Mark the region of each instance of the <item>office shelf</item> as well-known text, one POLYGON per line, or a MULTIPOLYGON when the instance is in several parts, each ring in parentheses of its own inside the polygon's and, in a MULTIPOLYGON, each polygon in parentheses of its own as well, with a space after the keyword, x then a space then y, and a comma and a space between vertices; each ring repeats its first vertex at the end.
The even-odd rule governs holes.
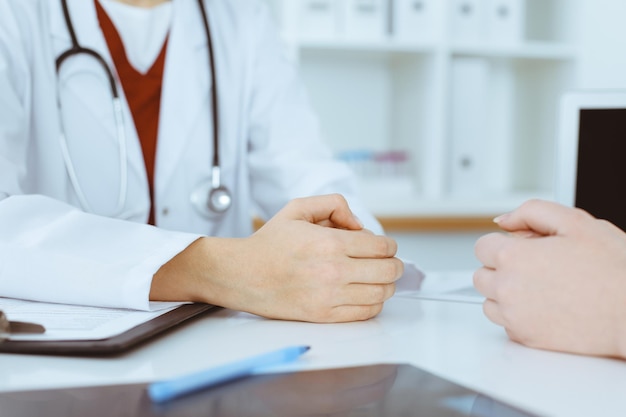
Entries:
POLYGON ((440 217, 452 218, 475 217, 482 217, 491 218, 509 211, 519 206, 524 202, 530 199, 553 199, 553 193, 546 191, 524 192, 520 191, 515 193, 495 194, 479 199, 471 196, 463 197, 452 197, 446 196, 440 199, 429 199, 417 194, 405 195, 382 195, 374 193, 364 193, 366 202, 376 214, 382 217, 440 217))
MULTIPOLYGON (((371 175, 363 178, 363 194, 374 213, 385 218, 466 218, 487 217, 511 210, 528 198, 551 198, 553 191, 554 142, 557 135, 558 103, 563 92, 576 88, 579 63, 578 15, 581 0, 420 0, 429 12, 421 24, 429 30, 413 37, 398 35, 397 14, 385 15, 385 33, 378 33, 375 25, 360 38, 341 25, 326 27, 327 33, 300 33, 303 10, 313 3, 318 13, 322 3, 343 13, 359 0, 269 0, 277 11, 285 40, 299 66, 313 105, 319 115, 325 137, 337 153, 366 149, 374 152, 403 151, 410 155, 409 167, 404 176, 396 178, 371 175), (470 34, 461 31, 453 14, 465 5, 504 4, 522 10, 522 23, 518 38, 490 33, 470 34)), ((368 2, 389 13, 385 0, 368 2)), ((394 8, 405 2, 393 0, 394 8)))
POLYGON ((303 50, 334 51, 347 52, 369 52, 392 53, 414 53, 418 54, 425 53, 433 53, 438 50, 437 45, 431 42, 413 42, 384 39, 375 41, 361 40, 349 40, 345 39, 333 40, 307 40, 305 39, 298 42, 297 47, 303 50))
POLYGON ((573 45, 551 42, 528 42, 521 44, 509 45, 489 44, 470 42, 453 42, 451 46, 439 45, 433 42, 419 42, 401 41, 390 39, 382 39, 377 41, 341 40, 308 40, 304 39, 291 46, 302 51, 335 52, 346 52, 420 54, 432 54, 437 52, 450 55, 470 55, 494 58, 511 58, 545 60, 576 60, 578 50, 573 45))
POLYGON ((455 43, 451 49, 452 55, 470 55, 494 58, 514 58, 536 60, 547 60, 564 61, 577 59, 578 55, 578 51, 573 45, 550 42, 525 42, 527 43, 512 45, 490 45, 471 43, 455 43))

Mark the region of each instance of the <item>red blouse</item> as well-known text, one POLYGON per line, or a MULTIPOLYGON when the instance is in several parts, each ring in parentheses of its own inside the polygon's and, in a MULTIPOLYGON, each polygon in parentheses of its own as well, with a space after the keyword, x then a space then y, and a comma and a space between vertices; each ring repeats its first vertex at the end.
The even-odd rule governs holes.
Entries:
POLYGON ((149 184, 151 203, 150 213, 148 223, 154 225, 155 221, 154 210, 154 175, 161 97, 162 82, 167 45, 167 38, 162 49, 155 62, 146 74, 141 74, 130 64, 121 38, 115 26, 98 1, 94 0, 100 26, 105 38, 130 109, 141 145, 149 184))

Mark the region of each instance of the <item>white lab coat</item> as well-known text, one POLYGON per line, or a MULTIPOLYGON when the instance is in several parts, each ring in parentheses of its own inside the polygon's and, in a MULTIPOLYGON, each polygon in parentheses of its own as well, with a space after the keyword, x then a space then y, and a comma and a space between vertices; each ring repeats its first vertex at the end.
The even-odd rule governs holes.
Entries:
MULTIPOLYGON (((123 213, 114 213, 120 187, 118 145, 110 95, 104 72, 93 59, 83 56, 68 59, 57 78, 54 60, 71 45, 59 0, 1 0, 0 5, 0 296, 68 303, 147 309, 150 282, 157 269, 201 235, 240 237, 252 234, 251 213, 270 218, 292 198, 335 192, 344 194, 367 227, 381 233, 380 226, 355 197, 352 175, 346 167, 333 159, 327 147, 321 143, 318 124, 293 66, 286 58, 265 5, 260 0, 205 0, 214 39, 219 92, 222 181, 233 193, 233 207, 219 220, 205 218, 190 204, 190 196, 197 185, 210 178, 212 151, 209 62, 206 37, 195 0, 174 0, 173 17, 165 65, 155 173, 155 211, 158 228, 146 225, 150 200, 142 152, 129 110, 124 100, 129 174, 127 198, 123 213), (61 118, 56 96, 61 96, 64 131, 81 186, 95 214, 84 213, 70 182, 59 145, 61 118)), ((100 53, 114 69, 91 0, 68 0, 79 43, 100 53)))

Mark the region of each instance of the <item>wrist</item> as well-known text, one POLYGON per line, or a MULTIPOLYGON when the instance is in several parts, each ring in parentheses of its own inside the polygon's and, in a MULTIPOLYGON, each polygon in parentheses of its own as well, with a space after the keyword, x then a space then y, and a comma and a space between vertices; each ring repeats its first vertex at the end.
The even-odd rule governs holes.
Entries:
POLYGON ((231 239, 225 239, 209 237, 203 237, 196 240, 161 267, 155 274, 152 281, 150 296, 151 301, 200 302, 219 305, 218 301, 223 298, 218 283, 227 279, 222 260, 229 259, 229 254, 223 252, 230 246, 226 243, 231 239))
MULTIPOLYGON (((614 294, 617 296, 615 300, 614 323, 615 328, 613 329, 616 336, 616 354, 622 359, 626 359, 626 274, 621 273, 616 277, 618 281, 618 288, 615 289, 614 294)), ((622 261, 622 268, 626 265, 622 261)))

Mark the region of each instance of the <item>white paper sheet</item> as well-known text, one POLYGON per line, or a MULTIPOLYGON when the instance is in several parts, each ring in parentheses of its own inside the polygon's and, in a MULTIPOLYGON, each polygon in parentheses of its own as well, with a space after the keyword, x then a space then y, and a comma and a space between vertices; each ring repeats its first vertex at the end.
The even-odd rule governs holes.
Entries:
POLYGON ((473 288, 473 275, 474 271, 431 271, 425 273, 425 278, 419 291, 410 292, 401 294, 401 296, 433 300, 462 302, 482 304, 485 298, 473 288))
POLYGON ((151 320, 172 310, 182 303, 152 303, 153 311, 141 311, 121 309, 115 309, 44 303, 5 298, 0 297, 0 308, 6 315, 10 321, 20 321, 31 322, 43 325, 46 329, 46 333, 37 335, 25 334, 10 335, 10 340, 56 341, 63 340, 101 340, 120 334, 140 324, 151 320))

